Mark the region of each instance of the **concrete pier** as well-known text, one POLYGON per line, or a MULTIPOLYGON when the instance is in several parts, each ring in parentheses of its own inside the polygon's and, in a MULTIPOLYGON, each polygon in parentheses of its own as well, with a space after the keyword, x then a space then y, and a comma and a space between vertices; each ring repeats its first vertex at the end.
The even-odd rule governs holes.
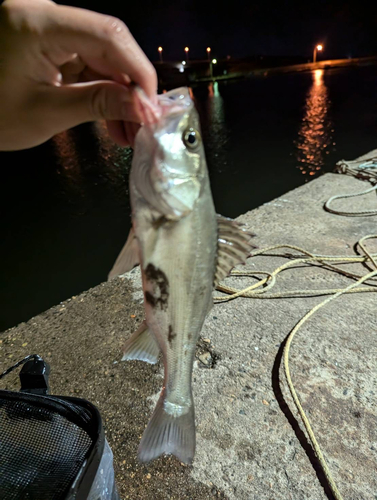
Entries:
MULTIPOLYGON (((48 310, 44 313, 1 334, 1 371, 29 353, 38 353, 51 364, 51 393, 84 397, 97 405, 102 414, 108 440, 114 452, 117 483, 122 499, 146 499, 163 500, 223 498, 245 500, 321 500, 327 498, 321 473, 315 470, 316 461, 285 383, 280 364, 283 341, 301 317, 324 297, 264 300, 245 298, 215 305, 205 322, 193 372, 193 388, 196 407, 197 451, 193 466, 184 466, 172 457, 161 458, 148 465, 138 464, 136 456, 137 448, 162 384, 162 366, 120 361, 122 345, 144 318, 139 270, 135 269, 126 276, 100 285, 48 310)), ((349 500, 375 500, 377 492, 377 334, 376 295, 371 292, 343 296, 319 311, 299 332, 292 345, 291 372, 298 393, 343 498, 349 500)), ((327 174, 240 217, 241 221, 257 234, 255 241, 259 248, 284 243, 297 245, 315 253, 354 256, 353 244, 363 236, 377 232, 376 217, 344 217, 331 214, 323 210, 324 201, 336 194, 361 191, 370 184, 345 175, 327 174)), ((346 287, 352 280, 313 266, 284 272, 278 280, 277 289, 282 290, 346 287)), ((280 257, 262 256, 248 260, 248 269, 271 271, 285 261, 280 257)), ((347 209, 376 208, 376 193, 338 202, 347 209)), ((17 374, 11 374, 1 382, 2 388, 18 390, 17 374)), ((362 265, 353 264, 346 267, 365 275, 367 271, 362 265)), ((377 242, 371 242, 368 248, 377 252, 377 242)), ((231 279, 239 287, 248 281, 231 279)))

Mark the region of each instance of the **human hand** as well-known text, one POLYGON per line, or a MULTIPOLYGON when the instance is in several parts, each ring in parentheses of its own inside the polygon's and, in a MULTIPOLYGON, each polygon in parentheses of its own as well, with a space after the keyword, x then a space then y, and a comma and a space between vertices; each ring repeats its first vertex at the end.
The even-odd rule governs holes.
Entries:
POLYGON ((131 82, 139 84, 153 103, 157 90, 156 71, 121 20, 82 9, 57 5, 49 0, 6 0, 0 7, 0 150, 16 150, 32 147, 44 142, 57 133, 82 123, 100 119, 106 119, 110 137, 121 146, 132 144, 143 117, 129 85, 131 82))

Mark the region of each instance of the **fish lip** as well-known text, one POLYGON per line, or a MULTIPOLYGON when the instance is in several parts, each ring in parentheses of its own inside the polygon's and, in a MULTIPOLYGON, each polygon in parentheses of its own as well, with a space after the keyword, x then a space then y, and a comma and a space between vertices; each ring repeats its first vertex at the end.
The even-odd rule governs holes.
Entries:
POLYGON ((183 107, 190 107, 193 103, 189 93, 188 87, 180 87, 173 89, 168 92, 158 95, 158 102, 168 105, 169 107, 173 107, 176 103, 180 103, 179 105, 183 107))
POLYGON ((188 112, 193 108, 194 104, 191 98, 187 87, 181 87, 157 96, 157 105, 152 101, 138 85, 134 85, 132 88, 137 106, 143 119, 142 126, 151 128, 151 131, 156 131, 161 128, 163 128, 163 121, 172 118, 182 115, 188 112), (170 98, 175 94, 179 97, 176 99, 170 98))

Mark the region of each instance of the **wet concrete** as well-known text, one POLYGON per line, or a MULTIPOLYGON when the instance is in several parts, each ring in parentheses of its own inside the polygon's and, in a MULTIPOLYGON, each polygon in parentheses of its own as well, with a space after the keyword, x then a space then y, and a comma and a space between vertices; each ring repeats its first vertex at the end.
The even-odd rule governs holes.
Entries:
MULTIPOLYGON (((262 300, 245 298, 215 305, 205 322, 193 372, 197 428, 197 451, 193 466, 184 466, 172 457, 161 458, 148 465, 138 464, 136 456, 138 445, 162 384, 162 367, 136 362, 120 362, 122 345, 143 319, 143 310, 139 271, 134 269, 129 275, 100 285, 49 310, 44 313, 1 334, 1 371, 30 352, 40 353, 51 365, 51 387, 53 393, 84 397, 98 406, 103 417, 108 440, 114 452, 116 476, 122 499, 200 499, 221 498, 253 500, 318 500, 328 498, 313 452, 308 444, 279 368, 283 341, 300 318, 324 297, 262 300)), ((292 345, 291 369, 296 388, 343 497, 348 500, 375 500, 377 496, 377 371, 376 367, 377 337, 376 297, 372 292, 343 296, 323 309, 304 326, 292 345)), ((317 253, 354 256, 353 245, 362 236, 376 232, 376 217, 345 218, 323 211, 323 203, 332 195, 366 189, 370 184, 343 175, 327 174, 239 218, 258 235, 255 240, 259 248, 279 243, 295 244, 317 253)), ((350 283, 349 279, 314 268, 286 271, 277 285, 280 290, 342 287, 350 283)), ((281 257, 263 257, 248 259, 248 269, 272 270, 285 261, 281 257)), ((375 193, 362 200, 357 198, 338 202, 352 211, 360 207, 375 208, 375 193)), ((18 389, 17 375, 10 374, 2 383, 2 388, 18 389)), ((247 281, 231 278, 228 283, 243 284, 247 281)), ((352 265, 359 273, 367 272, 362 266, 352 265)), ((376 243, 370 245, 377 252, 376 243)))

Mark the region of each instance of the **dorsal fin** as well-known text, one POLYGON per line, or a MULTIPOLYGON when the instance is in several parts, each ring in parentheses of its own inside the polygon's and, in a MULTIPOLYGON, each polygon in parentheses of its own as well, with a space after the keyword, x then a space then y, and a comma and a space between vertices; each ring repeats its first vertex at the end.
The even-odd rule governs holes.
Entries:
POLYGON ((229 275, 232 269, 238 264, 244 263, 252 250, 255 246, 251 244, 251 240, 254 234, 248 232, 241 227, 239 223, 231 219, 218 215, 218 241, 217 264, 214 280, 214 284, 215 286, 222 280, 229 275))

